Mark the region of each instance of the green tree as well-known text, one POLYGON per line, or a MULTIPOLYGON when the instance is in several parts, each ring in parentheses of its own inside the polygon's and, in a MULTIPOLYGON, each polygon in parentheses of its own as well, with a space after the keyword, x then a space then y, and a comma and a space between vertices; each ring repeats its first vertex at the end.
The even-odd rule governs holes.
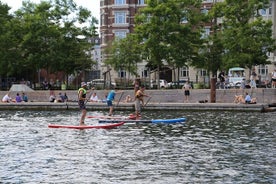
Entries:
MULTIPOLYGON (((20 73, 26 73, 32 76, 32 80, 35 80, 37 74, 37 70, 43 68, 47 69, 49 73, 59 71, 63 71, 67 74, 73 73, 76 71, 83 71, 88 68, 90 69, 93 62, 90 55, 93 44, 91 42, 91 38, 97 36, 96 31, 96 26, 97 20, 92 16, 90 11, 82 7, 77 7, 73 0, 55 0, 54 2, 50 1, 43 1, 39 4, 35 4, 28 1, 23 1, 23 7, 16 11, 13 17, 4 19, 3 25, 6 25, 1 36, 0 44, 9 43, 9 52, 0 52, 6 55, 1 56, 0 67, 3 66, 9 69, 2 73, 2 75, 15 75, 15 72, 20 73)), ((4 14, 8 17, 7 10, 0 12, 4 14)))
MULTIPOLYGON (((191 1, 189 0, 165 0, 161 1, 155 0, 149 0, 147 6, 141 10, 136 18, 137 25, 135 29, 136 34, 139 35, 141 40, 142 40, 145 57, 148 61, 148 67, 157 68, 158 73, 165 63, 175 67, 182 67, 187 65, 187 63, 198 60, 198 50, 201 43, 200 37, 201 23, 204 17, 200 14, 199 7, 202 1, 198 0, 191 1)), ((158 79, 159 81, 159 74, 158 79)))
POLYGON ((120 39, 115 40, 110 46, 110 48, 106 50, 108 55, 111 56, 104 62, 108 65, 112 66, 115 70, 122 70, 122 69, 127 71, 131 74, 133 75, 137 75, 137 63, 141 62, 142 61, 141 56, 141 50, 139 41, 136 36, 135 34, 128 34, 126 38, 120 39))
POLYGON ((125 85, 130 85, 128 84, 130 76, 131 75, 138 75, 137 72, 137 64, 142 61, 141 54, 141 50, 139 40, 135 34, 128 34, 126 38, 121 39, 117 39, 110 44, 109 43, 109 48, 106 49, 106 53, 109 57, 108 58, 105 62, 105 64, 110 66, 116 70, 119 71, 124 70, 128 72, 128 77, 125 79, 129 79, 124 82, 125 85))
POLYGON ((205 35, 203 32, 201 39, 202 39, 202 43, 201 47, 199 51, 200 55, 200 59, 196 61, 191 62, 190 64, 196 68, 201 68, 205 69, 209 72, 208 73, 212 72, 212 76, 216 76, 218 70, 222 70, 225 66, 223 62, 223 56, 225 52, 225 50, 223 46, 223 43, 222 28, 220 24, 218 24, 218 18, 221 14, 220 10, 213 8, 212 8, 205 17, 204 22, 207 23, 212 23, 211 32, 213 33, 210 35, 205 35))
MULTIPOLYGON (((10 21, 11 21, 13 17, 8 13, 10 9, 7 5, 0 2, 0 25, 1 23, 0 30, 0 75, 6 77, 11 76, 14 72, 14 66, 12 66, 12 63, 16 62, 16 57, 18 57, 18 52, 16 52, 17 48, 16 40, 17 36, 10 33, 9 31, 11 27, 10 21)), ((17 27, 14 28, 17 29, 17 27)))
POLYGON ((217 3, 215 7, 217 10, 221 12, 221 17, 223 20, 222 26, 223 24, 223 43, 225 51, 225 54, 223 58, 225 66, 229 68, 230 67, 237 66, 250 68, 255 65, 264 64, 268 64, 268 58, 267 53, 275 50, 275 41, 272 37, 272 21, 264 20, 260 14, 260 10, 268 8, 270 5, 270 0, 254 0, 248 1, 230 0, 226 0, 223 2, 217 3))

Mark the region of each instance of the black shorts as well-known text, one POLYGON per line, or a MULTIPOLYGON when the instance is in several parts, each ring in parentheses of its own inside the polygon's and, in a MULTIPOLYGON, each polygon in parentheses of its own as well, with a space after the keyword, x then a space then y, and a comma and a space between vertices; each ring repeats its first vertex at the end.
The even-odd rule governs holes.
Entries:
POLYGON ((189 90, 185 90, 184 92, 185 96, 189 96, 190 95, 190 91, 189 90))
POLYGON ((79 107, 81 110, 86 109, 86 108, 85 104, 83 100, 80 100, 78 101, 79 107))

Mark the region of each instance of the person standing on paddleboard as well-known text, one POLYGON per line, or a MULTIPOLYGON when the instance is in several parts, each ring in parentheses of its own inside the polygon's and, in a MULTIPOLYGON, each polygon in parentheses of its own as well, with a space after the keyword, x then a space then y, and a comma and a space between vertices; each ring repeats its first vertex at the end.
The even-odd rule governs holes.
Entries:
MULTIPOLYGON (((81 83, 81 88, 79 88, 78 93, 78 101, 79 107, 82 113, 80 121, 80 125, 85 125, 84 121, 86 116, 87 111, 86 108, 86 103, 88 99, 86 98, 87 90, 87 84, 84 82, 81 83)), ((92 89, 93 91, 93 88, 92 89)))
POLYGON ((112 90, 108 93, 107 97, 106 101, 107 99, 107 105, 109 108, 109 114, 107 115, 112 116, 113 114, 113 108, 114 110, 113 104, 113 100, 114 100, 117 93, 123 93, 123 91, 113 90, 112 90))
POLYGON ((144 104, 144 100, 143 98, 144 96, 149 97, 151 97, 144 93, 145 88, 146 87, 142 85, 138 91, 136 92, 135 97, 135 110, 136 118, 139 118, 141 115, 141 101, 143 106, 146 104, 144 104))

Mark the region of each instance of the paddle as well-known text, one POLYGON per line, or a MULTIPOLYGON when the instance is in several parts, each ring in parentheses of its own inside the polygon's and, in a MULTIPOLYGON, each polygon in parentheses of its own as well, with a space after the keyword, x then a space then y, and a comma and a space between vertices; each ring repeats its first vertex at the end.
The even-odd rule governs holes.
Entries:
POLYGON ((118 101, 116 105, 117 108, 118 106, 120 101, 124 93, 125 92, 122 92, 118 101))
POLYGON ((94 92, 94 88, 93 86, 90 90, 92 91, 89 93, 89 97, 87 98, 86 99, 85 103, 83 104, 86 104, 89 100, 93 94, 94 92))
POLYGON ((151 99, 153 97, 151 96, 149 97, 148 98, 144 106, 142 107, 145 107, 151 99))
POLYGON ((147 100, 144 106, 142 107, 145 107, 151 99, 152 97, 153 96, 149 96, 149 95, 153 94, 151 93, 148 95, 148 99, 147 100))

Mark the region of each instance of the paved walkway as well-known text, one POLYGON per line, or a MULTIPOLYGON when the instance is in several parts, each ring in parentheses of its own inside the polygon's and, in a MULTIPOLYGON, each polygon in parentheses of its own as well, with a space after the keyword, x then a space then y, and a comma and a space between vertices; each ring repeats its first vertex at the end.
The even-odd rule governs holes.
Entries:
MULTIPOLYGON (((182 90, 147 90, 146 92, 152 97, 144 109, 145 110, 215 110, 259 111, 260 112, 267 108, 269 104, 276 103, 276 89, 268 89, 258 88, 260 89, 246 90, 234 89, 216 90, 216 103, 210 103, 210 89, 205 89, 191 90, 191 94, 189 103, 184 103, 184 96, 182 90), (237 104, 233 103, 234 96, 237 95, 243 94, 247 91, 253 97, 257 97, 257 104, 237 104), (203 100, 208 100, 208 103, 198 103, 203 100)), ((70 102, 64 103, 52 103, 48 102, 50 91, 42 91, 28 92, 27 95, 29 96, 30 102, 24 103, 12 103, 8 104, 4 103, 0 103, 0 109, 13 109, 17 110, 30 109, 53 110, 57 109, 61 110, 69 109, 67 110, 78 109, 76 90, 70 91, 55 91, 55 94, 67 92, 70 102)), ((134 103, 124 103, 125 97, 128 95, 133 96, 133 90, 125 90, 123 95, 119 94, 116 95, 116 101, 120 99, 120 103, 115 102, 115 108, 119 110, 134 110, 134 103)), ((108 109, 105 103, 96 103, 88 102, 86 107, 90 110, 97 110, 108 109)), ((95 91, 100 99, 104 99, 104 98, 108 91, 104 90, 97 90, 95 91)), ((3 96, 8 92, 6 91, 0 91, 0 95, 3 96)), ((16 92, 11 92, 11 96, 15 98, 16 92)), ((275 111, 272 107, 271 111, 275 111)))
MULTIPOLYGON (((216 103, 232 103, 235 95, 244 95, 246 91, 253 97, 257 98, 258 103, 276 103, 276 89, 267 88, 258 88, 256 89, 248 89, 244 90, 238 89, 229 89, 221 90, 223 89, 216 90, 216 103)), ((150 101, 152 103, 184 103, 184 92, 178 88, 174 90, 146 90, 145 92, 152 97, 150 101)), ((197 103, 202 100, 208 100, 210 103, 210 89, 192 89, 189 102, 192 103, 197 103)), ((25 92, 28 96, 30 101, 37 102, 48 102, 49 97, 50 95, 50 91, 39 90, 34 92, 25 92)), ((54 92, 56 96, 60 93, 66 93, 69 98, 69 100, 73 101, 77 101, 77 90, 69 90, 65 91, 57 90, 54 92)), ((109 91, 105 90, 95 90, 95 91, 100 99, 105 99, 105 97, 109 91)), ((124 101, 127 95, 134 97, 134 90, 126 90, 123 94, 120 101, 124 101)), ((0 97, 2 98, 8 91, 0 91, 0 97)), ((11 98, 15 98, 17 92, 11 92, 11 98)), ((116 99, 120 98, 120 94, 116 94, 116 99)))

